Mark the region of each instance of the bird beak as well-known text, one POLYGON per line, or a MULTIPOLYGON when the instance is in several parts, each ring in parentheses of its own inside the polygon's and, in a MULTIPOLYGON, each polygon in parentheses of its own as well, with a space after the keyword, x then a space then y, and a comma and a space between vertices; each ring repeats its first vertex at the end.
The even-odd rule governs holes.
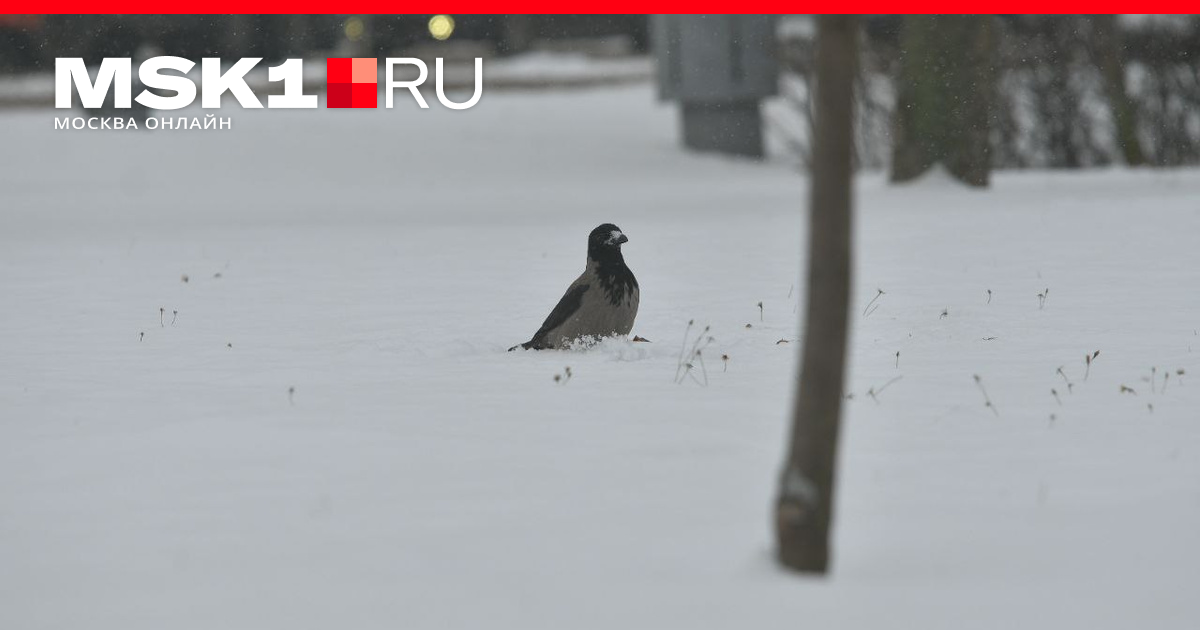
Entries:
POLYGON ((616 238, 615 243, 619 245, 628 242, 629 239, 623 233, 617 232, 615 234, 616 238))

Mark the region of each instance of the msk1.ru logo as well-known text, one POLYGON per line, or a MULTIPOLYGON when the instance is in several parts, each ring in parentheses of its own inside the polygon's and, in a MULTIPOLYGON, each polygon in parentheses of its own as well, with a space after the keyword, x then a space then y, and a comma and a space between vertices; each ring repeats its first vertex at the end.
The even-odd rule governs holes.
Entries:
MULTIPOLYGON (((115 108, 128 109, 134 101, 145 107, 158 110, 174 110, 189 106, 195 101, 198 90, 194 79, 187 76, 197 64, 181 57, 161 56, 147 59, 139 64, 137 77, 143 89, 135 96, 131 58, 104 58, 92 79, 82 58, 56 58, 55 108, 72 108, 72 91, 77 92, 82 107, 101 108, 111 89, 115 108), (166 96, 151 90, 173 93, 166 96)), ((376 58, 328 58, 326 62, 326 107, 331 108, 376 108, 378 104, 378 63, 376 58)), ((262 58, 242 58, 222 73, 221 58, 203 58, 201 62, 199 90, 202 108, 220 108, 222 95, 229 92, 243 108, 262 108, 263 104, 246 82, 246 76, 262 58)), ((268 82, 282 82, 283 93, 267 96, 267 108, 317 108, 318 96, 304 93, 303 59, 290 59, 268 69, 268 82)), ((429 70, 422 60, 414 58, 385 58, 384 65, 385 108, 392 108, 394 91, 398 88, 406 88, 421 108, 429 107, 418 88, 427 80, 429 70), (405 78, 397 78, 397 68, 406 70, 405 78), (407 77, 415 67, 417 77, 407 77)), ((436 58, 434 75, 436 96, 443 106, 457 110, 468 109, 476 105, 482 94, 482 58, 474 58, 474 90, 469 100, 457 103, 447 99, 444 88, 443 58, 436 58)))

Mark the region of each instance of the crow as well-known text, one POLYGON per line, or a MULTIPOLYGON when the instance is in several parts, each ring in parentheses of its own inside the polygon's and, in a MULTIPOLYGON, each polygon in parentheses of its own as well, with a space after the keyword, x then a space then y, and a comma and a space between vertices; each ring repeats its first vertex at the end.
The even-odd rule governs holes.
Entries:
POLYGON ((632 329, 639 302, 639 288, 636 278, 626 265, 620 247, 629 240, 616 225, 605 223, 592 230, 588 239, 587 262, 585 270, 571 285, 531 340, 508 349, 561 349, 580 339, 594 339, 616 335, 628 335, 632 329))

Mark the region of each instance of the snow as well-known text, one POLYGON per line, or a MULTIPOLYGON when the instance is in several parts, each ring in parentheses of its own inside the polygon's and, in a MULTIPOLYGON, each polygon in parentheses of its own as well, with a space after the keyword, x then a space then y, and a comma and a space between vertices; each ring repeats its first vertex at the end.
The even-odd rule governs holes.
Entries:
POLYGON ((834 573, 826 581, 785 574, 772 562, 770 516, 795 376, 806 186, 783 160, 758 163, 681 152, 673 111, 644 86, 585 91, 487 94, 472 111, 422 110, 403 98, 397 110, 221 111, 236 118, 231 132, 54 132, 51 110, 3 111, 0 118, 0 448, 0 628, 661 628, 666 627, 1193 628, 1200 614, 1194 586, 1200 578, 1200 377, 1197 292, 1200 170, 997 173, 987 192, 932 181, 891 188, 878 173, 857 180, 855 316, 839 478, 834 573), (608 221, 630 236, 624 252, 642 287, 636 333, 653 343, 611 340, 590 351, 506 353, 535 330, 583 265, 587 231, 608 221), (711 326, 706 387, 672 382, 688 320, 711 326), (1099 350, 1086 381, 1083 355, 1099 350), (976 374, 996 407, 985 408, 976 374))

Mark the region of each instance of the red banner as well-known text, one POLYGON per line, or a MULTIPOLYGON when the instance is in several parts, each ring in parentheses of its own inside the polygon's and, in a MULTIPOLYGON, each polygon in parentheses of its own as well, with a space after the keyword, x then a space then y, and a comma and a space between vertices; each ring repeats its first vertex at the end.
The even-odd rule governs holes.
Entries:
MULTIPOLYGON (((801 13, 960 13, 963 8, 987 8, 996 13, 1116 13, 1130 9, 1129 3, 1065 1, 1057 2, 1004 2, 997 5, 929 0, 906 2, 837 2, 807 3, 785 2, 733 3, 729 2, 664 0, 656 2, 606 2, 593 5, 535 0, 501 3, 478 0, 463 2, 404 2, 369 0, 335 3, 310 0, 261 0, 256 2, 233 0, 164 3, 145 0, 123 0, 112 2, 10 0, 5 7, 11 11, 32 14, 93 14, 98 13, 139 14, 394 14, 398 12, 412 14, 458 13, 463 14, 566 14, 697 13, 765 13, 778 14, 801 13)), ((1164 0, 1135 8, 1165 13, 1186 13, 1196 10, 1195 2, 1164 0)))

